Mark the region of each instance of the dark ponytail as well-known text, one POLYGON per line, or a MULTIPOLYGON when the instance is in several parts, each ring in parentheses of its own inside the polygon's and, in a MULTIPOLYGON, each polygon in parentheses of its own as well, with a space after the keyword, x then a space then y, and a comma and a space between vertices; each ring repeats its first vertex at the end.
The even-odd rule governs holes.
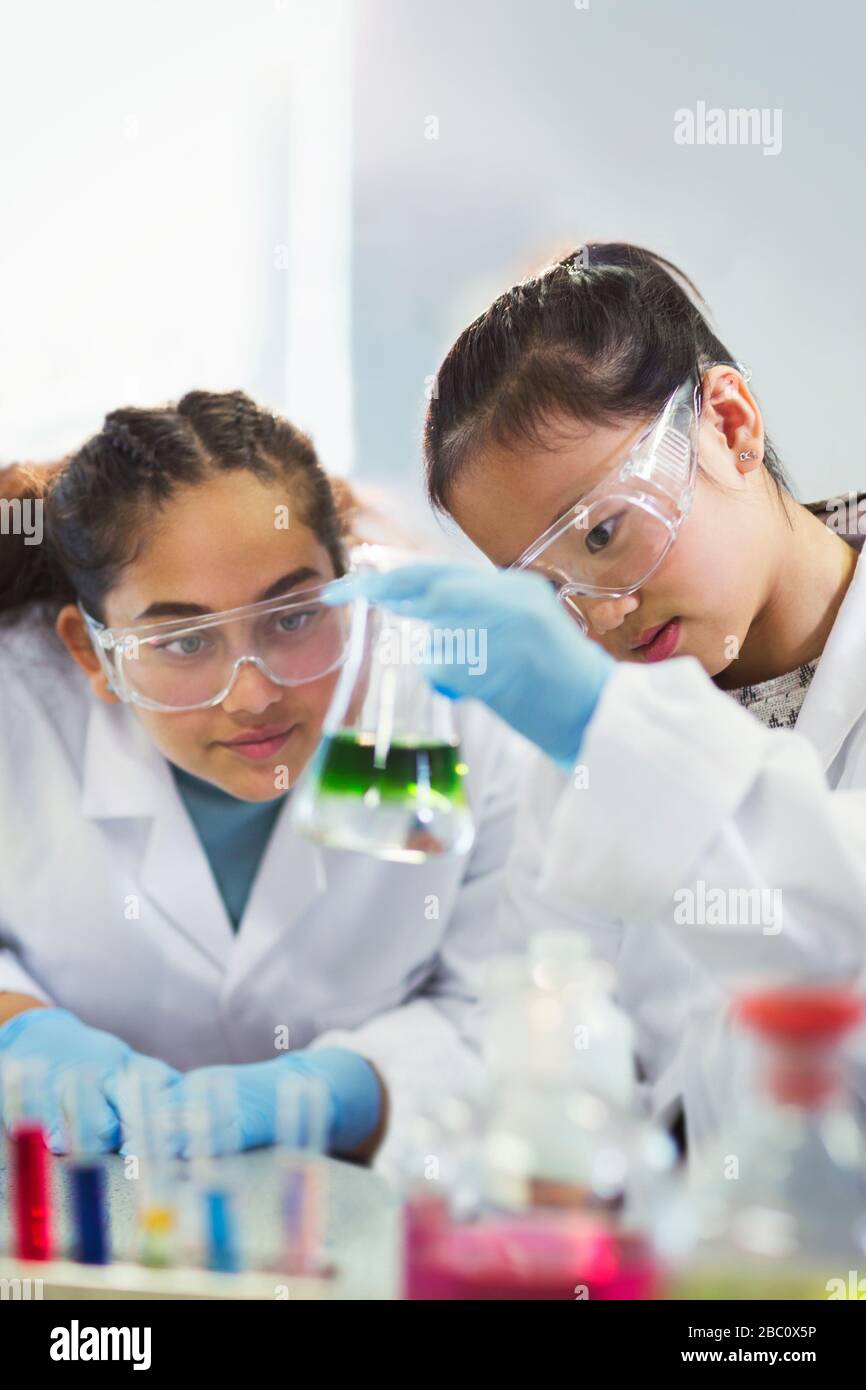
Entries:
MULTIPOLYGON (((590 243, 506 292, 460 334, 441 365, 426 416, 424 440, 428 495, 435 509, 446 511, 453 481, 489 441, 502 447, 542 442, 546 423, 558 413, 589 424, 613 423, 624 418, 650 419, 675 389, 707 361, 735 364, 734 357, 709 326, 699 291, 676 266, 644 248, 622 243, 590 243)), ((781 495, 792 490, 770 440, 766 438, 764 462, 781 495)))
POLYGON ((241 391, 218 393, 191 391, 176 403, 154 409, 124 408, 108 414, 100 431, 62 464, 45 468, 14 468, 0 474, 0 494, 9 500, 40 502, 43 522, 42 544, 27 545, 22 534, 0 534, 0 618, 12 618, 36 602, 54 613, 65 603, 80 599, 92 616, 104 621, 103 600, 140 548, 155 511, 167 504, 178 489, 199 484, 219 471, 247 470, 265 482, 284 481, 303 520, 328 552, 338 576, 346 572, 342 524, 329 479, 320 464, 310 439, 286 420, 259 407, 241 391))
POLYGON ((59 569, 50 547, 45 540, 45 512, 51 493, 65 466, 65 462, 40 465, 11 465, 0 470, 0 603, 0 617, 34 603, 61 603, 68 600, 72 592, 65 577, 59 569))

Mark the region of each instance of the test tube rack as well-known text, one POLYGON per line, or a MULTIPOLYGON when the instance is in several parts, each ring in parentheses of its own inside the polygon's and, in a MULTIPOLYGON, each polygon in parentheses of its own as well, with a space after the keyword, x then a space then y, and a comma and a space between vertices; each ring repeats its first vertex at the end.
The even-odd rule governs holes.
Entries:
POLYGON ((0 1256, 0 1299, 43 1300, 167 1299, 172 1300, 297 1301, 323 1300, 334 1297, 334 1279, 328 1275, 289 1275, 274 1271, 252 1271, 233 1274, 176 1266, 165 1269, 153 1269, 130 1263, 90 1266, 67 1260, 27 1261, 0 1256))

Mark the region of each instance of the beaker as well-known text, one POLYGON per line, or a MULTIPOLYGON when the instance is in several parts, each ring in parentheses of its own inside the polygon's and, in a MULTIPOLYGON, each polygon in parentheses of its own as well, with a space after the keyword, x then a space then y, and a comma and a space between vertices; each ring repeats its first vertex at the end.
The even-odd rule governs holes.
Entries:
MULTIPOLYGON (((361 851, 389 860, 417 863, 435 855, 466 853, 475 835, 464 782, 468 771, 463 761, 451 701, 435 692, 422 674, 422 664, 435 649, 436 633, 426 623, 394 614, 359 597, 352 602, 348 653, 324 722, 322 740, 293 792, 291 816, 294 827, 310 838, 327 846, 361 851)), ((359 546, 351 554, 353 569, 388 568, 406 556, 379 546, 359 546)))

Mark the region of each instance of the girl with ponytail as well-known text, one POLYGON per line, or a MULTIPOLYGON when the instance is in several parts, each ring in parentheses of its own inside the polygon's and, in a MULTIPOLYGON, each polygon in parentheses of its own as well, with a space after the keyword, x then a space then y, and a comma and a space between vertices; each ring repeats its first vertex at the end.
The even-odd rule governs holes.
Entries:
POLYGON ((639 1060, 658 1112, 684 1101, 692 1138, 715 1123, 731 1072, 724 1022, 728 990, 748 979, 807 986, 821 980, 861 980, 866 961, 866 560, 860 558, 866 511, 855 495, 805 506, 795 499, 767 431, 752 376, 715 332, 697 289, 676 266, 642 247, 591 242, 503 293, 454 341, 440 368, 427 412, 424 446, 429 496, 502 572, 424 564, 370 579, 360 589, 384 604, 450 628, 467 623, 487 629, 487 673, 432 668, 436 687, 484 701, 540 749, 516 835, 510 885, 531 895, 526 927, 568 916, 618 968, 618 993, 637 1025, 639 1060))

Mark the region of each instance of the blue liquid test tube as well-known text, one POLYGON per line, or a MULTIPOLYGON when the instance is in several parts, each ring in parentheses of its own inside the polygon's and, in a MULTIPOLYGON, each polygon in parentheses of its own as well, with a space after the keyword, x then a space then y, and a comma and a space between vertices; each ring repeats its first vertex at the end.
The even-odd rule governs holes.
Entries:
POLYGON ((98 1162, 75 1161, 70 1167, 76 1235, 75 1258, 80 1262, 90 1264, 110 1264, 110 1255, 106 1214, 106 1176, 104 1167, 98 1162))
POLYGON ((220 1272, 237 1272, 241 1266, 235 1231, 235 1217, 231 1195, 225 1191, 214 1188, 204 1192, 207 1239, 207 1268, 220 1272))
POLYGON ((83 1068, 74 1072, 66 1079, 62 1093, 62 1104, 69 1144, 70 1158, 66 1166, 71 1187, 74 1233, 74 1258, 82 1263, 100 1265, 110 1263, 111 1257, 107 1215, 107 1188, 105 1167, 100 1157, 103 1147, 103 1137, 99 1132, 100 1119, 105 1116, 100 1102, 102 1093, 99 1073, 83 1068))
POLYGON ((191 1175, 200 1200, 204 1229, 205 1262, 209 1269, 220 1272, 237 1272, 242 1266, 238 1235, 235 1197, 225 1178, 226 1169, 220 1164, 221 1136, 232 1122, 237 1106, 237 1086, 229 1073, 220 1073, 190 1079, 190 1097, 185 1116, 185 1129, 188 1136, 187 1154, 191 1162, 191 1175))

